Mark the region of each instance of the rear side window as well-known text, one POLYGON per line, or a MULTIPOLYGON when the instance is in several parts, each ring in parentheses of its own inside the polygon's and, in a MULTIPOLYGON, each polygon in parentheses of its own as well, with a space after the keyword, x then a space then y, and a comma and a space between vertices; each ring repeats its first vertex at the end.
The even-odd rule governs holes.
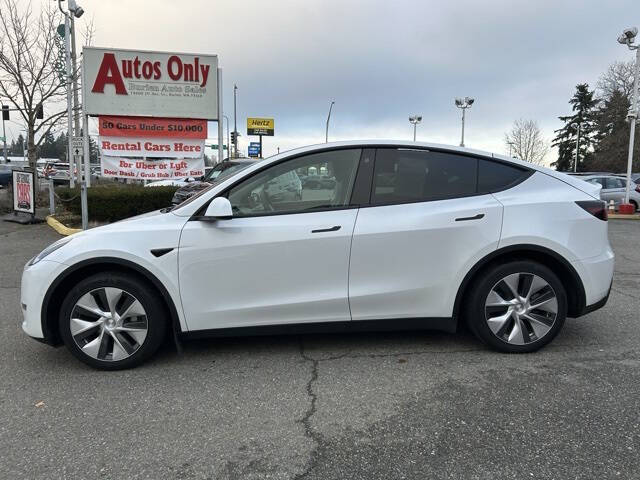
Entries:
POLYGON ((478 182, 478 193, 488 193, 503 190, 512 186, 519 182, 529 174, 528 170, 514 166, 488 160, 479 159, 478 182))
POLYGON ((605 188, 609 189, 626 188, 626 181, 618 178, 608 177, 606 178, 605 179, 605 188))
POLYGON ((476 193, 477 171, 478 159, 459 155, 436 152, 404 149, 378 149, 376 155, 372 196, 372 204, 377 205, 395 203, 426 201, 472 195, 476 193))

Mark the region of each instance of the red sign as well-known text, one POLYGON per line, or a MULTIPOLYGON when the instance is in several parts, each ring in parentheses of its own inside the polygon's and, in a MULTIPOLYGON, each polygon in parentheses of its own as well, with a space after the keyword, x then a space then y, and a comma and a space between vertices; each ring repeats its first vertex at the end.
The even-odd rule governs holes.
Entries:
POLYGON ((192 139, 207 139, 207 121, 196 119, 177 119, 142 117, 99 116, 99 136, 122 137, 146 137, 192 139))

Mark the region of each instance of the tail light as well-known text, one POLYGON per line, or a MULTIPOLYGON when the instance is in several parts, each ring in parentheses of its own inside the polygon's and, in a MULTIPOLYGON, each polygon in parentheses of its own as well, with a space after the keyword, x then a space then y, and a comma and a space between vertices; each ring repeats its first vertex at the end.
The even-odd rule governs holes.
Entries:
POLYGON ((605 202, 601 201, 594 200, 592 201, 580 201, 574 202, 583 209, 597 218, 604 221, 608 221, 608 214, 605 202))

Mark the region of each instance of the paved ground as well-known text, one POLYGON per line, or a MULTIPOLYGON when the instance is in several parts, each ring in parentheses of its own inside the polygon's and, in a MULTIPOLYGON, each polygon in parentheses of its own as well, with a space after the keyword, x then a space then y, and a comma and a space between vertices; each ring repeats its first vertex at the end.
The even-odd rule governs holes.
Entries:
POLYGON ((111 373, 96 372, 74 360, 64 349, 53 349, 28 339, 20 330, 19 277, 24 262, 57 236, 45 225, 25 227, 2 223, 0 231, 0 479, 94 478, 203 479, 405 479, 599 479, 640 477, 640 247, 640 222, 610 221, 611 236, 618 258, 613 292, 607 307, 580 320, 569 320, 556 342, 537 354, 521 356, 495 354, 485 349, 467 335, 419 333, 336 335, 215 340, 188 344, 182 356, 167 348, 153 362, 135 370, 111 373))

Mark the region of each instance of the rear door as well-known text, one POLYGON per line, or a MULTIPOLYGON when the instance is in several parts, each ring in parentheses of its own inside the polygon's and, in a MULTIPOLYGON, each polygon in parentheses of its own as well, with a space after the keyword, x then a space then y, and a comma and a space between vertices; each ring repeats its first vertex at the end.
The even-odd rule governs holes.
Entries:
POLYGON ((624 202, 625 193, 626 187, 626 181, 620 178, 616 177, 605 177, 604 180, 606 191, 607 198, 607 202, 613 198, 615 205, 619 205, 624 202))
POLYGON ((380 148, 376 153, 369 207, 360 209, 354 231, 351 253, 349 284, 350 307, 353 320, 396 318, 451 317, 457 289, 467 272, 478 260, 497 248, 500 236, 503 206, 489 192, 504 188, 526 174, 526 170, 485 159, 459 154, 397 148, 380 148))

